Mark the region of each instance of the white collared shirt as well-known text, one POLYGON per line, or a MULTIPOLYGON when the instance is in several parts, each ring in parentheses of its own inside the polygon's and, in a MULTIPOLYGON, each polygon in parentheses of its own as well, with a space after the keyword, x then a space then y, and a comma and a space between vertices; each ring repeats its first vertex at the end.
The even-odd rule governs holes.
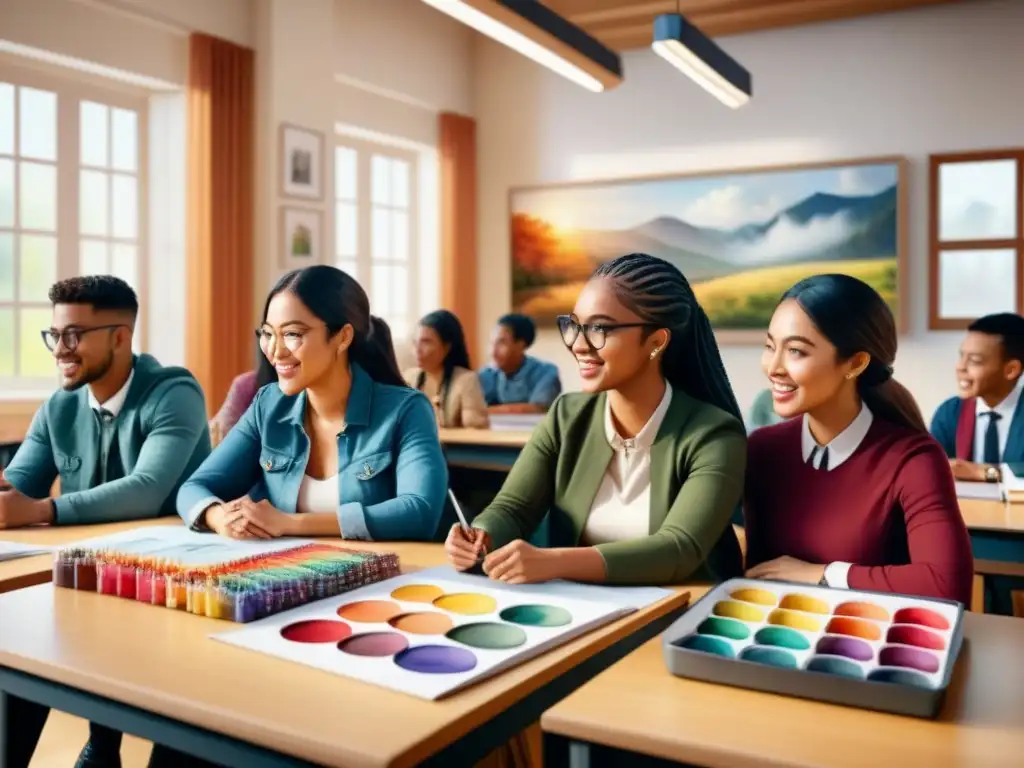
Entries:
POLYGON ((582 534, 584 544, 593 545, 646 537, 650 532, 650 513, 651 449, 672 400, 672 387, 666 380, 666 389, 662 399, 648 421, 633 439, 626 440, 619 435, 614 425, 609 400, 605 401, 604 423, 606 438, 614 452, 594 500, 582 534))
POLYGON ((1018 379, 1016 386, 1007 397, 993 408, 988 405, 982 398, 976 398, 976 420, 973 445, 973 459, 975 463, 984 463, 985 437, 991 416, 987 415, 993 411, 1000 416, 997 422, 998 443, 1000 459, 1004 454, 1009 434, 1010 425, 1020 399, 1024 375, 1018 379))
MULTIPOLYGON (((806 464, 809 460, 815 468, 820 470, 823 459, 827 450, 828 461, 827 468, 823 471, 832 471, 850 458, 859 447, 867 434, 873 421, 873 415, 867 405, 862 403, 861 410, 852 422, 825 446, 820 446, 810 432, 807 415, 803 415, 801 441, 802 459, 806 464)), ((826 565, 824 576, 828 587, 848 589, 848 574, 852 564, 838 561, 826 565)))
POLYGON ((110 413, 113 418, 117 417, 122 409, 126 401, 130 386, 134 377, 134 368, 133 368, 124 384, 115 394, 102 404, 98 402, 91 387, 89 387, 88 394, 88 401, 91 408, 97 411, 103 409, 110 413))

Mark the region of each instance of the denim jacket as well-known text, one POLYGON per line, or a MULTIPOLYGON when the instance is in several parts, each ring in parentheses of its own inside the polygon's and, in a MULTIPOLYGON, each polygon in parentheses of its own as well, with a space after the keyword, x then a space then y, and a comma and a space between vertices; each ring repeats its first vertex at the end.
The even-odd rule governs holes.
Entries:
MULTIPOLYGON (((434 413, 428 399, 418 390, 376 383, 360 366, 351 364, 352 381, 344 430, 337 436, 339 500, 337 515, 345 539, 378 540, 428 540, 433 536, 441 518, 448 482, 448 472, 440 444, 434 413)), ((193 527, 202 511, 212 504, 248 495, 255 500, 265 499, 282 512, 294 514, 310 451, 310 440, 304 428, 306 392, 287 397, 275 383, 261 388, 246 413, 179 491, 176 508, 187 524, 193 527)))

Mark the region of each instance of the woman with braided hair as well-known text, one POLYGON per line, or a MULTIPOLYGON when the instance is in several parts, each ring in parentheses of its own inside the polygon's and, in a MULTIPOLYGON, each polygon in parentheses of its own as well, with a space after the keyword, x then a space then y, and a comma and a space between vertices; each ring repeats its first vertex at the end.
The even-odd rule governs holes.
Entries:
POLYGON ((771 319, 761 362, 771 382, 775 411, 787 420, 751 434, 744 504, 748 576, 851 588, 945 598, 969 603, 974 565, 970 542, 957 502, 952 474, 944 451, 930 435, 912 395, 891 377, 898 341, 893 314, 879 294, 867 284, 846 274, 821 274, 803 280, 786 292, 771 319))
POLYGON ((709 322, 684 276, 670 263, 645 254, 629 254, 599 266, 580 294, 573 313, 557 319, 562 339, 578 363, 584 392, 561 395, 532 435, 494 501, 474 521, 469 532, 453 525, 446 542, 447 555, 458 570, 470 569, 483 557, 483 570, 491 578, 512 584, 558 579, 619 584, 668 584, 692 578, 724 579, 741 573, 741 555, 729 520, 741 495, 746 455, 746 433, 709 322), (552 548, 539 549, 525 542, 548 513, 552 548))

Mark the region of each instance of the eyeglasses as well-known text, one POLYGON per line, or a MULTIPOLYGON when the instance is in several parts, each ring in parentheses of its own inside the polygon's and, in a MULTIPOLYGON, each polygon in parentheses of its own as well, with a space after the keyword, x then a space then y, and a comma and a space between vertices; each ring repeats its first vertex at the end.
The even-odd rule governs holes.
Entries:
POLYGON ((43 341, 49 351, 54 352, 60 342, 64 347, 67 351, 75 351, 83 335, 100 330, 111 330, 128 326, 124 324, 115 324, 113 325, 104 325, 87 328, 71 328, 60 331, 49 329, 41 331, 43 341))
POLYGON ((302 345, 306 336, 309 331, 301 331, 289 330, 279 334, 268 328, 261 328, 254 330, 263 353, 269 358, 275 354, 277 346, 283 338, 283 346, 291 352, 297 351, 302 345))
POLYGON ((589 346, 595 350, 600 350, 605 346, 608 333, 621 329, 638 327, 657 328, 657 325, 649 323, 602 323, 580 324, 567 315, 557 316, 557 323, 564 343, 569 349, 573 346, 581 332, 589 346))

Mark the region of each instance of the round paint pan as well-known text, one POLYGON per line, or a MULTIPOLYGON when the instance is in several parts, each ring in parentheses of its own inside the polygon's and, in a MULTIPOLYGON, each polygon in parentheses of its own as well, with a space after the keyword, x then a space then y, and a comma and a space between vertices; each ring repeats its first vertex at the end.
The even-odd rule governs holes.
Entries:
POLYGON ((497 603, 495 599, 487 595, 476 593, 456 593, 443 595, 433 600, 433 605, 441 610, 460 615, 482 615, 495 612, 497 608, 497 603))
POLYGON ((481 622, 460 625, 450 630, 446 635, 449 639, 467 646, 483 650, 505 650, 519 647, 527 642, 527 635, 520 627, 504 623, 481 622))
POLYGON ((401 607, 396 603, 384 600, 368 600, 344 604, 337 609, 337 614, 343 619, 354 622, 363 623, 386 623, 391 619, 402 613, 401 607))
POLYGON ((352 635, 352 629, 346 624, 340 621, 328 620, 306 620, 287 625, 280 630, 280 634, 284 639, 294 642, 315 644, 324 643, 336 643, 352 635))
POLYGON ((353 635, 341 641, 338 645, 339 650, 350 655, 366 657, 387 657, 403 651, 408 647, 408 642, 404 636, 393 632, 376 632, 353 635))
POLYGON ((409 584, 397 588, 389 594, 392 599, 406 602, 431 603, 444 594, 444 590, 439 587, 432 585, 409 584))
POLYGON ((538 604, 514 606, 503 610, 500 614, 500 618, 506 621, 524 626, 545 627, 555 627, 566 626, 572 622, 572 615, 565 609, 560 607, 538 604))
POLYGON ((475 668, 477 661, 476 657, 472 652, 462 648, 444 645, 424 645, 409 648, 399 653, 395 658, 396 665, 407 671, 429 674, 454 674, 467 672, 475 668))

